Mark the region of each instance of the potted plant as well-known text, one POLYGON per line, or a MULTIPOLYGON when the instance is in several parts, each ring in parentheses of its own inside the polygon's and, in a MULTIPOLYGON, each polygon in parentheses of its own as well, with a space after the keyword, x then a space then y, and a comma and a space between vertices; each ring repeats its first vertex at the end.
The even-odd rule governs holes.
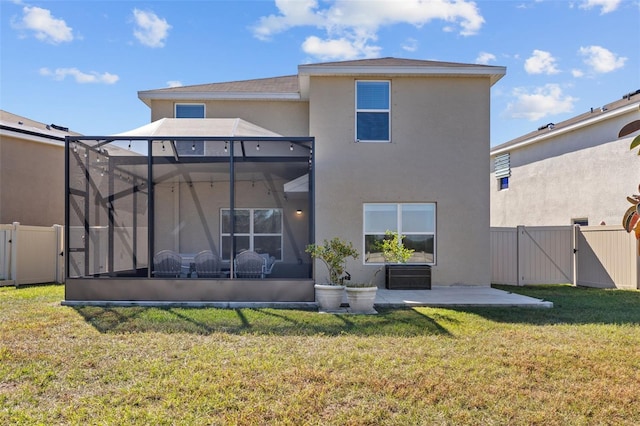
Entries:
POLYGON ((324 284, 315 283, 316 300, 321 310, 326 311, 334 311, 340 308, 342 302, 344 290, 344 276, 347 259, 351 257, 357 259, 358 253, 351 242, 347 242, 337 237, 330 240, 324 240, 322 244, 311 244, 307 246, 305 251, 310 254, 312 258, 321 260, 326 267, 329 273, 329 282, 324 284))
MULTIPOLYGON (((406 247, 403 243, 404 235, 400 235, 396 232, 386 231, 386 238, 379 243, 385 262, 385 284, 388 289, 431 289, 431 275, 430 266, 426 265, 406 265, 406 263, 411 257, 414 251, 406 247)), ((381 268, 376 273, 380 272, 381 268)))
POLYGON ((375 277, 383 270, 388 263, 406 263, 413 253, 413 249, 406 248, 402 242, 403 235, 399 235, 397 232, 385 231, 385 237, 382 241, 378 242, 377 247, 381 252, 386 264, 377 269, 368 283, 346 283, 346 290, 350 311, 356 313, 376 313, 374 307, 375 299, 377 292, 377 286, 374 282, 375 277))

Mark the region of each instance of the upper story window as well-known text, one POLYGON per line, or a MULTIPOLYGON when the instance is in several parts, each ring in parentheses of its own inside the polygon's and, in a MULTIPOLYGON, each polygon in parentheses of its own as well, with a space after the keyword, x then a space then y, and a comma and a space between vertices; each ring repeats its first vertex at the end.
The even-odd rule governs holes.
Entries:
POLYGON ((361 142, 390 142, 390 81, 356 81, 356 141, 361 142))
POLYGON ((175 118, 205 118, 205 104, 175 104, 175 118))
POLYGON ((498 179, 499 190, 504 190, 509 188, 509 178, 510 177, 506 176, 498 179))
POLYGON ((504 190, 509 188, 509 178, 511 174, 510 165, 510 153, 504 153, 506 154, 497 155, 494 160, 494 174, 497 179, 498 183, 498 190, 504 190))

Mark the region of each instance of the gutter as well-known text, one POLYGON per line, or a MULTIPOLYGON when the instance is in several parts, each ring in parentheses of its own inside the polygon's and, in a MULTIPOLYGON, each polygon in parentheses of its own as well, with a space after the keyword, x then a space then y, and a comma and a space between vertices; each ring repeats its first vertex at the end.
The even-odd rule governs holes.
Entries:
POLYGON ((65 140, 65 136, 58 136, 22 129, 17 128, 3 125, 0 125, 0 134, 7 134, 4 132, 9 132, 16 133, 22 135, 31 136, 28 140, 39 142, 50 144, 51 145, 60 146, 62 145, 52 142, 54 141, 61 142, 63 147, 65 140))
POLYGON ((490 151, 490 156, 499 155, 505 153, 554 137, 576 130, 580 128, 589 126, 608 119, 632 112, 635 110, 640 110, 640 104, 636 103, 636 104, 625 106, 599 115, 595 117, 578 122, 568 126, 539 135, 533 137, 515 144, 496 148, 490 151))

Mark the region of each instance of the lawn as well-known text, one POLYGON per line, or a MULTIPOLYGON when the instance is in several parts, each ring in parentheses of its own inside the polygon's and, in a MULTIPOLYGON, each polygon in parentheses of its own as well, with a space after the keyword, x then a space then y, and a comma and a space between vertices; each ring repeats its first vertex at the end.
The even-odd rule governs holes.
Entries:
POLYGON ((554 309, 495 308, 455 309, 426 308, 383 310, 373 316, 319 314, 312 311, 264 309, 61 307, 64 287, 51 285, 20 288, 0 287, 0 424, 246 425, 263 424, 315 425, 324 424, 371 425, 420 425, 445 424, 635 425, 640 423, 640 292, 584 289, 561 286, 506 289, 554 302, 554 309))

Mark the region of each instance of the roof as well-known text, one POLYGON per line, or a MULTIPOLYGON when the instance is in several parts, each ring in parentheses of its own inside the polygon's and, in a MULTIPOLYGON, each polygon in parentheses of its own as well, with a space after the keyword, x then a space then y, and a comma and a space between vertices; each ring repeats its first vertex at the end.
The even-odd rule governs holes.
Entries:
POLYGON ((127 137, 166 136, 172 137, 191 136, 197 137, 200 136, 208 136, 212 137, 225 136, 233 137, 240 136, 252 137, 253 136, 277 137, 282 136, 276 133, 239 118, 210 118, 206 119, 196 118, 163 118, 161 119, 129 131, 110 136, 127 137))
POLYGON ((606 120, 631 111, 640 111, 640 89, 625 95, 620 99, 598 108, 591 108, 591 110, 561 122, 557 123, 549 123, 540 127, 536 130, 502 144, 496 146, 491 149, 490 155, 499 155, 499 154, 557 136, 563 133, 594 124, 601 121, 606 120))
POLYGON ((2 110, 0 110, 0 135, 5 136, 12 136, 39 142, 43 142, 62 146, 66 136, 71 135, 79 136, 81 134, 71 131, 65 127, 52 124, 46 124, 2 110))
POLYGON ((349 76, 353 75, 372 76, 453 76, 464 77, 473 76, 490 78, 491 86, 506 74, 506 68, 495 66, 395 58, 383 58, 298 65, 298 74, 278 77, 205 84, 140 91, 137 96, 149 106, 153 99, 184 101, 222 100, 303 100, 308 98, 308 81, 311 76, 349 76))

